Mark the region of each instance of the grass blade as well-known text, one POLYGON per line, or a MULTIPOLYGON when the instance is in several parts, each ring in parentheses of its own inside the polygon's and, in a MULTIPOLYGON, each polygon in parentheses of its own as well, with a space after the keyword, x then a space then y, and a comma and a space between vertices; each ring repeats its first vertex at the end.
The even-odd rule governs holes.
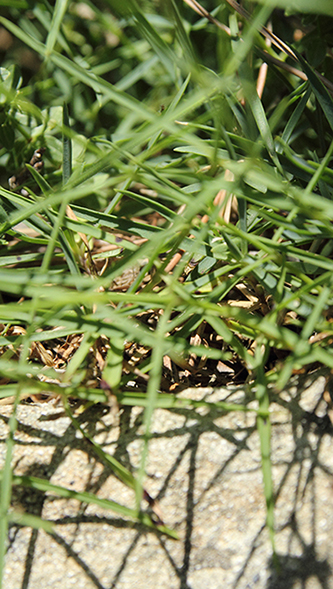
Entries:
POLYGON ((65 15, 67 8, 69 0, 56 0, 53 14, 49 32, 46 43, 45 56, 47 60, 52 53, 54 49, 63 19, 65 15))
POLYGON ((66 132, 66 128, 70 130, 70 123, 69 118, 68 107, 66 103, 63 106, 63 185, 67 183, 71 177, 72 171, 72 143, 71 139, 66 132))
POLYGON ((333 101, 332 97, 311 66, 307 62, 299 52, 297 56, 301 64, 303 70, 307 76, 312 89, 319 103, 332 130, 333 130, 333 101))

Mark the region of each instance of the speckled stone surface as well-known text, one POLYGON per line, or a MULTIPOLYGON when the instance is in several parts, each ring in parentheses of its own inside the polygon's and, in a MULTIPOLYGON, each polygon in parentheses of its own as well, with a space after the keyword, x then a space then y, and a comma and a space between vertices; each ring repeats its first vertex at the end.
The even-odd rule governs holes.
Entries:
MULTIPOLYGON (((280 573, 273 567, 271 546, 265 523, 265 504, 263 492, 259 440, 253 413, 179 409, 155 411, 146 470, 146 490, 158 501, 166 525, 176 530, 181 538, 178 542, 148 530, 96 505, 86 505, 74 499, 67 500, 21 487, 14 487, 13 506, 55 522, 55 535, 14 525, 10 529, 4 584, 5 589, 64 589, 72 586, 78 589, 282 589, 333 589, 333 477, 332 426, 327 416, 326 405, 322 398, 324 379, 320 372, 292 385, 272 402, 272 456, 276 509, 276 551, 280 561, 280 573)), ((18 426, 13 464, 15 473, 50 478, 52 483, 80 491, 88 491, 130 507, 134 507, 134 494, 113 475, 111 469, 96 457, 89 443, 78 434, 67 417, 61 416, 62 408, 49 403, 18 406, 18 426)), ((97 405, 86 412, 82 424, 105 449, 132 470, 138 467, 142 443, 142 410, 126 408, 117 415, 97 405)), ((240 389, 192 389, 182 392, 183 397, 243 403, 255 408, 255 401, 240 389)), ((0 463, 3 464, 10 407, 0 407, 0 463)))

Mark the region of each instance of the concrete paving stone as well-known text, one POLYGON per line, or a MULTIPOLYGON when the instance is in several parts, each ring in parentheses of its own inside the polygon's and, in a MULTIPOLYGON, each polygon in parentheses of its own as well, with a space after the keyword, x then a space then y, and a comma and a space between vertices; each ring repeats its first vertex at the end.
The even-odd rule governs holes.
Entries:
MULTIPOLYGON (((273 564, 271 543, 265 523, 266 512, 262 481, 260 446, 254 413, 186 408, 154 411, 146 472, 145 488, 158 502, 166 525, 179 533, 179 542, 160 535, 97 505, 86 505, 74 499, 67 500, 22 487, 14 487, 12 500, 13 508, 43 517, 55 523, 55 535, 11 524, 4 576, 4 588, 9 589, 63 589, 72 586, 79 589, 256 589, 333 589, 333 473, 332 428, 322 396, 325 380, 323 370, 293 381, 282 394, 275 396, 271 405, 273 478, 276 498, 275 515, 275 543, 280 565, 278 572, 273 564)), ((48 402, 39 404, 21 404, 17 410, 18 425, 13 460, 13 471, 19 475, 33 475, 77 491, 88 491, 130 507, 135 505, 134 493, 114 476, 111 469, 96 456, 90 444, 78 434, 60 406, 48 402)), ((81 416, 82 425, 105 450, 134 472, 140 464, 143 432, 141 408, 123 408, 118 414, 96 405, 81 416)), ((198 388, 183 391, 180 396, 192 399, 221 400, 256 407, 256 401, 243 388, 207 389, 198 388)), ((0 466, 4 464, 11 406, 1 406, 0 411, 0 466)))

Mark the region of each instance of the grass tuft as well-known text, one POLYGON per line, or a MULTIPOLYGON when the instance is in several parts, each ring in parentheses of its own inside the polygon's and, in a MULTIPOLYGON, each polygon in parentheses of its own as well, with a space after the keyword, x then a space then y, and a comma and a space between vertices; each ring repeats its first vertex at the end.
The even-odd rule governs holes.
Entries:
MULTIPOLYGON (((257 403, 257 421, 260 438, 267 518, 274 549, 274 488, 271 471, 269 410, 271 395, 280 393, 294 372, 333 367, 332 339, 333 269, 333 179, 332 164, 333 86, 330 73, 332 16, 331 0, 293 3, 302 13, 285 16, 281 39, 271 31, 281 30, 278 7, 287 7, 287 2, 259 2, 251 16, 230 0, 209 14, 198 3, 166 1, 157 13, 155 4, 105 0, 97 4, 57 0, 54 6, 44 3, 4 2, 0 21, 10 38, 0 72, 0 282, 0 354, 1 402, 14 402, 1 485, 0 522, 0 571, 2 567, 9 521, 51 530, 49 524, 27 514, 21 517, 10 510, 12 485, 22 485, 89 502, 102 501, 93 495, 70 491, 32 477, 20 477, 10 471, 16 431, 15 408, 21 400, 44 394, 60 395, 75 427, 88 436, 71 411, 69 400, 75 397, 86 403, 108 402, 112 393, 120 405, 144 406, 144 444, 139 472, 132 474, 91 440, 97 453, 124 483, 137 491, 133 510, 103 499, 104 506, 151 527, 157 527, 143 509, 145 464, 154 408, 201 405, 177 396, 187 386, 225 386, 245 383, 257 403), (318 10, 309 28, 306 10, 318 10)), ((224 411, 247 410, 247 407, 223 403, 224 411)), ((174 531, 159 529, 174 537, 174 531)))

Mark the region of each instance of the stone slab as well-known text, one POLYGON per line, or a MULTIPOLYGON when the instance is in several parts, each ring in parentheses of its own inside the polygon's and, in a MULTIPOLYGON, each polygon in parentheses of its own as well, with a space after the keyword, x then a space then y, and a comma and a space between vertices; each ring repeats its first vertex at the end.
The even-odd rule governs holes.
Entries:
MULTIPOLYGON (((145 488, 158 502, 166 525, 179 532, 179 542, 157 534, 110 511, 72 499, 67 500, 21 487, 14 487, 12 506, 55 522, 55 536, 16 525, 11 526, 4 578, 5 589, 64 589, 72 586, 78 589, 226 589, 333 589, 333 473, 332 428, 322 396, 325 380, 321 372, 295 382, 273 401, 271 408, 273 473, 276 498, 276 550, 280 563, 280 573, 273 567, 271 543, 265 524, 266 515, 262 481, 260 447, 254 413, 231 412, 185 409, 155 410, 147 465, 145 488)), ((118 480, 107 465, 101 463, 86 440, 78 434, 60 406, 48 403, 18 406, 18 425, 13 463, 14 473, 49 478, 52 483, 80 491, 88 491, 134 508, 134 493, 118 480)), ((81 423, 104 448, 134 472, 140 462, 143 432, 141 408, 124 408, 117 415, 101 406, 95 406, 82 415, 81 423)), ((244 389, 187 389, 181 396, 197 399, 225 400, 255 407, 256 402, 244 389)), ((0 466, 4 460, 10 407, 0 408, 0 466)))

